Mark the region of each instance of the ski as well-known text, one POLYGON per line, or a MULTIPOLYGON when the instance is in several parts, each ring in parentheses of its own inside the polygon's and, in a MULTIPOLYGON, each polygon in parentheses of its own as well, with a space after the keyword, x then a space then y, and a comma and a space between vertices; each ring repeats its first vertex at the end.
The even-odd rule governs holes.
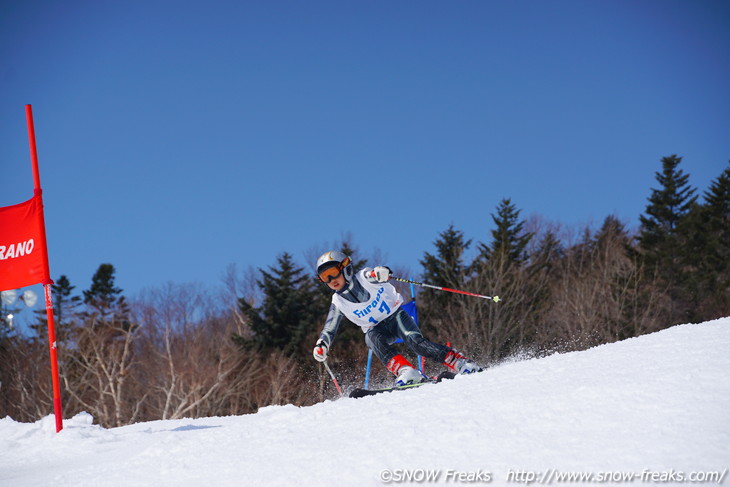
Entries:
POLYGON ((388 392, 407 390, 419 387, 423 385, 437 383, 445 379, 452 379, 457 375, 454 373, 446 371, 440 374, 436 377, 428 379, 418 383, 379 389, 366 389, 358 388, 351 391, 349 395, 350 398, 359 398, 378 394, 388 392))

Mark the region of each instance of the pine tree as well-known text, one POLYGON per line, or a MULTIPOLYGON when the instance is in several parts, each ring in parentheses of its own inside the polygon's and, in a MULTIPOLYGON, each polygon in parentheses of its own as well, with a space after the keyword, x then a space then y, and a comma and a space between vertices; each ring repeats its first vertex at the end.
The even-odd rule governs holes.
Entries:
POLYGON ((470 245, 472 240, 465 240, 462 232, 455 229, 452 223, 445 231, 440 233, 439 237, 434 244, 437 250, 436 255, 425 253, 424 257, 420 262, 424 269, 423 280, 433 285, 453 287, 463 283, 467 270, 464 260, 464 254, 470 245))
POLYGON ((290 254, 285 253, 277 258, 277 267, 270 267, 268 272, 260 269, 262 278, 257 283, 264 295, 262 306, 255 308, 243 300, 239 301, 241 309, 249 319, 253 337, 250 341, 234 336, 236 343, 261 350, 278 349, 287 354, 294 354, 303 343, 304 337, 314 329, 315 315, 312 304, 317 300, 311 277, 303 272, 303 268, 296 267, 290 254))
POLYGON ((652 189, 645 215, 640 216, 641 225, 639 238, 639 242, 647 257, 647 261, 654 266, 668 266, 674 272, 679 255, 680 238, 679 231, 681 221, 690 211, 697 198, 694 194, 696 190, 688 184, 689 175, 684 174, 678 167, 683 158, 673 155, 662 159, 662 172, 656 172, 656 179, 661 185, 660 189, 652 189))
POLYGON ((83 302, 92 310, 91 314, 102 320, 125 319, 128 313, 128 310, 124 296, 122 296, 123 290, 115 286, 115 276, 116 270, 112 264, 101 264, 95 273, 92 278, 92 284, 88 290, 83 291, 83 302))
POLYGON ((729 277, 727 273, 730 262, 730 167, 727 167, 717 179, 713 181, 708 191, 704 192, 704 197, 707 219, 707 233, 712 237, 710 265, 717 270, 720 274, 724 274, 726 284, 729 277))
POLYGON ((497 215, 492 214, 492 218, 496 228, 491 231, 493 240, 489 246, 480 243, 480 256, 483 260, 502 259, 507 263, 524 263, 527 259, 526 247, 534 235, 524 231, 524 221, 519 219, 520 211, 512 204, 510 199, 506 198, 501 201, 497 209, 497 215))
POLYGON ((530 341, 534 331, 528 329, 532 324, 535 311, 534 295, 528 261, 527 247, 534 234, 524 231, 525 222, 520 219, 520 212, 509 198, 504 198, 498 206, 496 215, 491 215, 496 228, 491 231, 492 240, 489 245, 479 243, 480 254, 472 265, 472 277, 467 284, 468 288, 485 295, 499 295, 505 300, 494 307, 489 301, 464 301, 466 318, 474 323, 474 333, 487 348, 487 353, 490 358, 503 357, 512 350, 530 341))
POLYGON ((712 319, 727 315, 730 310, 730 166, 711 184, 710 189, 704 192, 704 205, 695 204, 687 222, 688 250, 686 257, 686 264, 691 273, 687 281, 694 311, 692 318, 697 321, 712 319))
POLYGON ((683 273, 684 263, 687 259, 688 217, 696 204, 695 189, 688 184, 689 176, 678 168, 683 158, 673 155, 662 159, 662 172, 656 172, 656 178, 660 185, 660 189, 653 189, 646 210, 646 215, 639 216, 641 224, 638 239, 648 269, 659 277, 667 287, 675 307, 672 320, 685 320, 688 306, 682 291, 683 283, 686 277, 683 273))
MULTIPOLYGON (((420 262, 423 268, 422 278, 425 282, 433 285, 459 289, 463 288, 464 283, 468 276, 468 264, 464 261, 466 252, 471 244, 471 240, 465 240, 463 232, 456 230, 453 224, 439 234, 439 238, 434 243, 436 254, 426 253, 420 262)), ((461 311, 459 300, 445 293, 424 288, 420 294, 418 308, 419 326, 433 336, 438 337, 444 335, 446 330, 451 328, 450 324, 460 319, 461 311)), ((443 336, 448 340, 452 338, 443 336)))

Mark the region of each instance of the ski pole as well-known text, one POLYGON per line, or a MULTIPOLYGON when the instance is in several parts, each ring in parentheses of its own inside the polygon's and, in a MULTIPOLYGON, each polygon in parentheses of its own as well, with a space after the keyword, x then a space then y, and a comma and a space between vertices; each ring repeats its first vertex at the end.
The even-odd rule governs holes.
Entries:
POLYGON ((498 296, 488 296, 449 288, 427 284, 408 279, 392 276, 390 278, 398 281, 417 285, 438 290, 461 294, 475 297, 487 299, 498 303, 502 299, 498 296))
POLYGON ((337 381, 332 371, 325 360, 325 361, 322 362, 327 371, 331 377, 336 388, 342 398, 343 394, 337 381))

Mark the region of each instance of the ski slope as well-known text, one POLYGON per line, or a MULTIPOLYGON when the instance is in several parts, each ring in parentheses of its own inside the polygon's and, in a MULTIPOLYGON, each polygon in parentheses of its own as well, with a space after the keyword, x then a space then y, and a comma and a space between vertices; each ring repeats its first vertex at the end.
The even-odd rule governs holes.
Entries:
POLYGON ((673 483, 691 478, 706 484, 729 483, 730 451, 730 317, 701 324, 676 326, 657 333, 583 351, 503 364, 482 373, 411 390, 363 398, 329 401, 308 407, 272 406, 246 416, 146 422, 108 430, 95 425, 87 413, 65 420, 65 429, 56 435, 52 415, 32 424, 0 419, 0 486, 14 487, 37 486, 348 486, 396 484, 558 484, 583 485, 593 482, 647 485, 673 483), (582 474, 582 479, 564 476, 582 474))

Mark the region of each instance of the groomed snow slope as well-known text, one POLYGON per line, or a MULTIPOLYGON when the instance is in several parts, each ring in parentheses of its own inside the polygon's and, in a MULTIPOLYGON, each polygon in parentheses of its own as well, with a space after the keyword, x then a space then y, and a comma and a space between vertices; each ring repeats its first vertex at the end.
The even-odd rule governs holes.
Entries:
MULTIPOLYGON (((56 434, 52 415, 32 424, 16 422, 9 418, 0 420, 0 485, 10 487, 41 486, 266 486, 270 485, 319 486, 383 485, 383 480, 421 479, 430 474, 441 484, 484 483, 503 485, 529 481, 557 483, 557 476, 573 472, 593 474, 636 473, 635 484, 652 483, 650 475, 676 481, 678 473, 726 472, 730 464, 730 317, 701 324, 676 326, 657 333, 587 350, 501 365, 482 373, 412 390, 358 399, 329 401, 309 407, 281 406, 267 407, 252 415, 141 423, 109 430, 93 425, 91 416, 82 413, 65 421, 63 432, 56 434)), ((574 486, 589 482, 585 479, 571 482, 574 486)))

